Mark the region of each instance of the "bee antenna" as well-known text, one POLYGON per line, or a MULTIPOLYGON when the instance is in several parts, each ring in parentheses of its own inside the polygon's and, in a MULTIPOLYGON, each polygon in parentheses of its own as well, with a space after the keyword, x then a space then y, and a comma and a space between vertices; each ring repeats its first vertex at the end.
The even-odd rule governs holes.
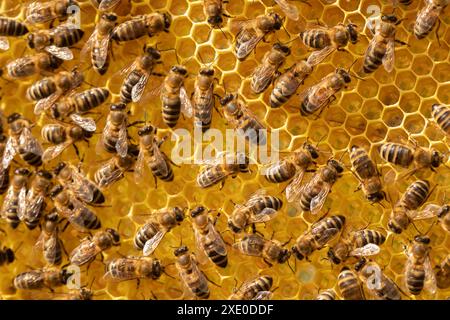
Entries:
POLYGON ((355 59, 349 67, 348 66, 347 72, 351 73, 350 72, 350 71, 353 66, 354 64, 355 66, 355 64, 358 60, 359 59, 355 59))
POLYGON ((318 141, 316 145, 316 147, 318 147, 320 143, 321 142, 326 138, 328 134, 324 134, 318 141))

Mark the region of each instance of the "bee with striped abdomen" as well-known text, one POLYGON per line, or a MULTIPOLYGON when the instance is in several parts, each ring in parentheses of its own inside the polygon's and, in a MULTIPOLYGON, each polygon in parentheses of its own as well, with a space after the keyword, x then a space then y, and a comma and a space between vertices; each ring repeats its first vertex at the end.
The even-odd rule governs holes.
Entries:
POLYGON ((277 42, 272 47, 270 51, 266 53, 260 65, 254 71, 252 75, 251 88, 253 92, 258 94, 263 92, 267 89, 270 84, 279 74, 278 69, 283 64, 287 57, 291 53, 290 48, 277 42))
POLYGON ((448 254, 442 261, 439 265, 435 267, 434 272, 435 270, 437 288, 441 289, 445 289, 449 287, 450 287, 450 254, 448 254))
POLYGON ((336 292, 332 289, 326 289, 328 290, 324 290, 318 294, 315 300, 324 300, 329 301, 336 300, 336 292))
POLYGON ((341 294, 344 300, 365 300, 365 297, 362 285, 356 273, 347 267, 343 267, 338 277, 338 287, 341 294))
POLYGON ((159 279, 164 270, 164 269, 159 260, 155 258, 149 257, 138 257, 129 256, 116 259, 109 262, 106 267, 106 272, 104 276, 105 278, 110 279, 117 281, 125 281, 137 279, 139 283, 139 279, 150 279, 155 280, 159 279))
POLYGON ((192 99, 194 120, 194 124, 196 128, 201 128, 203 133, 210 128, 212 119, 212 114, 214 106, 215 101, 214 96, 214 69, 206 67, 199 70, 199 75, 198 75, 194 85, 194 91, 192 95, 192 99))
POLYGON ((0 248, 0 266, 7 265, 15 261, 15 255, 13 250, 4 246, 1 250, 0 248))
POLYGON ((6 66, 7 73, 10 78, 15 79, 19 79, 29 77, 39 73, 42 71, 52 72, 61 66, 64 60, 57 58, 57 57, 46 52, 40 52, 33 55, 25 56, 14 60, 8 63, 6 66))
POLYGON ((102 12, 107 12, 112 10, 119 4, 121 0, 91 0, 91 3, 102 12))
POLYGON ((239 288, 233 290, 233 294, 227 300, 267 300, 272 297, 273 293, 270 291, 273 283, 273 277, 266 275, 260 276, 250 280, 245 281, 239 288))
POLYGON ((134 145, 130 145, 131 148, 129 148, 128 153, 125 157, 121 157, 118 155, 114 155, 111 159, 106 162, 95 172, 94 176, 94 180, 96 184, 100 189, 105 188, 116 182, 120 180, 124 177, 124 173, 132 170, 134 165, 135 166, 137 149, 134 145))
POLYGON ((154 13, 132 17, 132 19, 124 22, 118 25, 113 31, 112 38, 118 41, 127 41, 134 40, 146 35, 150 37, 156 36, 159 32, 164 32, 168 33, 172 22, 172 18, 170 14, 166 12, 162 13, 154 12, 154 13))
POLYGON ((425 5, 420 11, 417 16, 414 26, 414 34, 417 39, 422 39, 428 35, 432 30, 438 20, 440 15, 444 10, 449 3, 449 0, 426 0, 425 5))
POLYGON ((204 14, 206 17, 208 24, 213 28, 221 28, 223 23, 223 16, 230 18, 232 17, 230 16, 224 12, 223 4, 227 2, 228 1, 220 0, 204 0, 203 3, 203 8, 204 14))
POLYGON ((435 121, 442 131, 450 137, 450 108, 447 107, 441 104, 441 105, 437 104, 433 104, 432 109, 432 116, 435 121))
POLYGON ((36 243, 35 247, 40 249, 43 253, 44 258, 47 263, 51 265, 57 265, 61 264, 62 260, 63 245, 61 240, 59 237, 59 230, 58 226, 59 222, 59 216, 57 211, 52 211, 44 216, 44 222, 42 226, 41 234, 36 243))
POLYGON ((46 288, 51 290, 53 292, 53 287, 59 287, 65 285, 72 275, 72 273, 70 273, 65 269, 61 269, 48 268, 44 269, 38 269, 25 272, 19 274, 14 278, 13 282, 15 289, 30 290, 38 290, 46 288))
MULTIPOLYGON (((0 165, 0 195, 4 194, 8 189, 10 181, 9 172, 10 171, 10 167, 2 168, 4 167, 0 165)), ((3 155, 5 150, 8 137, 2 133, 0 133, 0 158, 3 159, 3 155)))
POLYGON ((33 24, 40 24, 58 19, 60 21, 66 20, 71 12, 71 8, 79 7, 77 2, 74 0, 51 0, 44 3, 35 1, 27 5, 26 12, 27 22, 33 24))
POLYGON ((14 19, 4 17, 0 17, 0 50, 8 50, 10 46, 7 37, 19 37, 24 35, 28 33, 29 31, 25 24, 21 22, 14 19))

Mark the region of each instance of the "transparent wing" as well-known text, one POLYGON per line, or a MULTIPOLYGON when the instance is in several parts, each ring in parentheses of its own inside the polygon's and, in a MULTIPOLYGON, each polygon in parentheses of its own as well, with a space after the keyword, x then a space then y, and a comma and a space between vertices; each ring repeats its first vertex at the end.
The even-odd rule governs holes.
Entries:
POLYGON ((267 193, 266 189, 260 188, 262 189, 259 189, 253 193, 251 195, 247 201, 246 204, 246 206, 253 206, 259 200, 261 196, 265 196, 267 193))
MULTIPOLYGON (((113 163, 107 163, 106 165, 99 169, 103 171, 108 171, 107 174, 102 175, 102 179, 98 182, 98 186, 101 188, 106 187, 119 179, 123 175, 123 171, 119 168, 111 168, 113 165, 113 163)), ((115 159, 111 159, 112 162, 115 159)))
POLYGON ((382 60, 383 65, 385 69, 387 72, 391 72, 394 68, 395 60, 395 53, 394 55, 395 47, 395 43, 393 39, 387 43, 387 47, 386 52, 382 60))
POLYGON ((142 75, 138 82, 136 84, 132 89, 131 93, 133 102, 138 102, 142 96, 143 93, 147 83, 148 82, 149 74, 145 73, 146 74, 142 75))
POLYGON ((45 199, 45 195, 41 194, 34 196, 33 192, 29 192, 27 195, 27 200, 26 202, 27 206, 25 210, 26 214, 26 218, 33 219, 37 218, 41 211, 41 209, 45 199))
MULTIPOLYGON (((282 74, 276 81, 274 87, 276 87, 281 90, 283 96, 292 96, 297 90, 300 84, 300 83, 296 78, 292 78, 287 74, 282 74)), ((288 70, 287 73, 291 73, 288 70)))
POLYGON ((327 183, 324 183, 320 191, 316 196, 312 198, 310 205, 310 210, 313 215, 317 214, 322 208, 329 193, 331 189, 331 185, 327 183))
POLYGON ((214 248, 216 253, 220 255, 225 256, 227 255, 226 245, 221 236, 214 226, 212 222, 210 222, 208 228, 208 232, 205 238, 206 243, 214 243, 214 248))
POLYGON ((425 282, 424 289, 429 290, 427 291, 434 295, 436 293, 437 287, 435 274, 433 270, 429 256, 425 260, 424 264, 425 270, 425 282))
POLYGON ((409 210, 407 214, 411 219, 415 220, 419 220, 432 218, 436 216, 438 212, 441 208, 441 206, 434 204, 427 204, 424 209, 419 211, 417 210, 409 210))
POLYGON ((10 163, 16 154, 17 152, 15 145, 15 141, 13 138, 9 137, 7 141, 3 155, 2 162, 2 166, 4 169, 8 168, 10 163))
POLYGON ((26 152, 29 152, 38 155, 42 155, 43 151, 42 147, 36 138, 34 138, 29 128, 24 128, 21 135, 19 139, 19 144, 22 149, 26 152))
POLYGON ((69 48, 65 47, 59 47, 52 45, 51 46, 45 47, 45 51, 63 60, 73 60, 73 54, 71 50, 69 48))
POLYGON ((102 0, 98 8, 101 11, 109 11, 117 5, 121 0, 102 0))
POLYGON ((144 167, 145 161, 145 155, 143 149, 141 149, 135 163, 134 170, 134 178, 135 180, 138 184, 143 182, 144 167))
POLYGON ((0 37, 0 50, 4 50, 4 51, 8 50, 10 46, 9 47, 9 42, 7 38, 3 37, 0 37))
POLYGON ((25 217, 25 215, 27 207, 27 190, 25 186, 21 188, 21 189, 18 196, 18 206, 17 215, 22 222, 25 217))
POLYGON ((89 240, 85 240, 76 248, 72 252, 70 256, 70 260, 72 264, 78 265, 82 265, 89 262, 90 261, 95 258, 96 255, 101 252, 101 249, 95 244, 97 243, 92 242, 89 240))
POLYGON ((297 168, 297 170, 296 174, 294 178, 289 184, 286 189, 286 198, 288 202, 293 202, 298 201, 302 191, 302 181, 304 176, 305 170, 301 169, 302 168, 297 168))
POLYGON ((276 71, 276 66, 273 64, 264 64, 264 63, 258 67, 253 74, 252 79, 252 89, 257 93, 259 93, 263 91, 269 86, 273 76, 276 71))
POLYGON ((49 109, 52 105, 56 103, 56 101, 61 97, 61 93, 62 92, 58 91, 49 96, 36 102, 34 109, 34 113, 35 115, 39 115, 43 112, 49 109))
POLYGON ((84 176, 75 170, 72 170, 72 176, 73 182, 68 185, 68 186, 73 193, 79 198, 83 201, 89 203, 93 200, 94 196, 94 189, 90 187, 91 182, 87 180, 84 176))
POLYGON ((165 176, 169 173, 169 167, 165 157, 159 148, 158 144, 155 140, 154 142, 153 150, 154 154, 153 155, 154 161, 159 163, 159 165, 158 167, 162 175, 165 176))
POLYGON ((87 40, 80 53, 80 57, 84 60, 86 60, 89 52, 92 50, 94 43, 96 40, 98 36, 98 32, 97 27, 92 33, 88 40, 87 40))
POLYGON ((279 5, 281 9, 289 19, 296 21, 299 19, 299 15, 298 8, 294 5, 288 2, 288 0, 275 0, 275 2, 279 5))
POLYGON ((278 212, 275 209, 271 208, 265 208, 258 213, 259 214, 252 215, 249 219, 249 223, 261 223, 266 222, 274 218, 278 212))
POLYGON ((319 64, 327 57, 337 49, 333 46, 329 46, 317 51, 315 51, 312 53, 310 55, 307 59, 307 63, 312 66, 318 65, 319 64))
POLYGON ((120 128, 119 133, 118 139, 115 147, 117 152, 122 158, 126 156, 128 152, 128 135, 126 123, 123 123, 120 128))
POLYGON ((256 294, 256 296, 252 299, 255 300, 270 300, 272 298, 273 294, 272 292, 268 291, 261 291, 256 294))
POLYGON ((261 41, 263 37, 263 35, 259 36, 255 35, 251 36, 247 36, 246 31, 244 31, 238 35, 237 42, 236 55, 238 59, 243 59, 250 54, 253 49, 255 48, 259 41, 261 41), (244 37, 244 33, 248 38, 248 39, 244 41, 239 39, 240 37, 244 37))
POLYGON ((147 241, 146 242, 143 248, 143 254, 144 256, 148 256, 152 254, 155 250, 163 238, 166 232, 167 231, 161 230, 155 234, 155 236, 147 241))
POLYGON ((42 156, 42 161, 47 162, 48 162, 54 159, 59 155, 67 148, 72 144, 72 140, 67 140, 69 141, 52 146, 48 147, 44 152, 42 156))
POLYGON ((321 96, 323 95, 323 100, 320 105, 319 108, 323 106, 326 102, 335 92, 332 88, 327 85, 328 80, 330 76, 325 76, 321 81, 309 88, 305 90, 299 94, 299 100, 302 101, 308 96, 308 97, 321 96))
POLYGON ((183 84, 180 88, 181 111, 186 117, 191 118, 192 118, 193 114, 193 106, 191 101, 187 94, 187 93, 185 88, 183 84))
POLYGON ((91 118, 85 118, 77 114, 73 114, 69 116, 73 122, 85 130, 91 132, 95 132, 96 128, 96 124, 94 120, 91 118))
POLYGON ((133 62, 133 63, 125 67, 126 68, 121 69, 120 74, 121 76, 128 75, 131 71, 135 70, 138 64, 137 59, 133 62))
POLYGON ((328 243, 339 231, 339 229, 335 228, 329 228, 331 229, 327 229, 322 232, 318 232, 317 228, 315 232, 314 233, 314 228, 312 232, 316 237, 316 241, 322 246, 328 243))
POLYGON ((377 245, 371 243, 369 244, 368 244, 363 247, 355 249, 351 251, 350 255, 358 257, 362 257, 375 255, 379 253, 380 251, 380 247, 377 245))

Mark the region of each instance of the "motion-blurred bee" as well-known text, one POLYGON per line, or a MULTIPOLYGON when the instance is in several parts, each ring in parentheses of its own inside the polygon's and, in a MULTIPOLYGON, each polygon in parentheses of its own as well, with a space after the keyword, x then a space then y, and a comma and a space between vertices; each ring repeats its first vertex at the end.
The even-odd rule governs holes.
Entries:
POLYGON ((367 48, 364 56, 363 71, 368 74, 374 72, 382 64, 387 72, 391 72, 393 70, 395 63, 395 42, 406 44, 396 38, 395 40, 396 27, 401 21, 394 15, 381 15, 381 21, 375 25, 376 27, 370 24, 366 25, 373 35, 373 37, 367 48))
POLYGON ((319 150, 307 141, 306 140, 302 146, 296 150, 288 157, 270 165, 269 167, 265 168, 263 173, 267 181, 274 183, 279 183, 287 181, 294 178, 286 188, 286 197, 289 202, 293 202, 300 197, 301 185, 304 174, 310 165, 314 163, 314 160, 319 157, 319 150))
POLYGON ((8 50, 10 46, 7 37, 19 37, 24 35, 28 33, 29 31, 25 24, 17 20, 4 17, 0 17, 0 50, 8 50))
POLYGON ((4 246, 4 247, 0 249, 0 266, 6 265, 11 263, 14 262, 15 258, 15 255, 13 250, 4 246))
POLYGON ((419 295, 424 288, 428 290, 433 294, 436 292, 436 279, 431 265, 429 253, 431 252, 430 239, 428 236, 416 236, 413 242, 408 249, 407 254, 408 259, 407 260, 405 270, 405 278, 406 286, 410 294, 415 295, 419 295))
POLYGON ((196 242, 197 247, 201 253, 204 253, 213 263, 222 268, 226 268, 228 261, 226 247, 221 235, 217 231, 215 228, 215 224, 208 215, 208 211, 202 206, 197 206, 191 211, 191 215, 196 242))
POLYGON ((75 28, 73 24, 62 24, 52 29, 44 30, 39 30, 28 34, 27 38, 29 47, 38 51, 44 50, 62 60, 73 60, 73 53, 68 47, 72 46, 81 40, 84 34, 83 30, 75 28))
POLYGON ((22 191, 19 195, 19 199, 18 216, 20 220, 24 222, 28 229, 33 230, 39 223, 42 213, 46 206, 45 199, 52 184, 52 179, 53 177, 51 173, 45 170, 39 170, 32 181, 29 190, 25 193, 23 188, 22 191))
POLYGON ((220 0, 204 0, 203 6, 204 14, 207 18, 207 21, 209 25, 213 28, 221 28, 223 21, 223 16, 230 18, 230 17, 232 17, 225 13, 222 5, 228 1, 220 0))
POLYGON ((43 152, 42 147, 37 139, 33 136, 31 131, 32 125, 30 121, 18 113, 14 113, 8 116, 7 120, 9 127, 9 136, 2 159, 2 168, 8 168, 15 155, 18 153, 23 161, 24 161, 31 166, 39 167, 42 163, 42 159, 41 157, 43 152))
POLYGON ((124 22, 118 25, 113 31, 112 39, 119 41, 128 41, 132 40, 137 39, 147 34, 150 38, 154 36, 161 32, 168 32, 172 22, 172 18, 170 14, 166 12, 162 13, 154 12, 154 13, 132 17, 132 19, 124 22))
POLYGON ((450 254, 449 254, 442 260, 441 264, 435 267, 436 283, 438 288, 441 289, 445 289, 449 287, 450 287, 450 254))
POLYGON ((236 36, 236 44, 235 49, 236 57, 240 60, 245 59, 263 38, 270 33, 281 29, 283 22, 281 17, 277 14, 272 12, 267 15, 261 15, 243 24, 236 36))
POLYGON ((279 43, 275 43, 270 51, 266 53, 262 60, 261 65, 257 67, 254 71, 252 75, 251 88, 254 92, 258 94, 263 92, 267 89, 270 84, 278 74, 278 68, 283 64, 287 57, 290 53, 290 48, 286 46, 279 43))
POLYGON ((25 272, 19 274, 14 278, 13 282, 16 289, 30 290, 35 290, 47 288, 53 291, 53 287, 59 287, 65 285, 72 275, 72 273, 70 273, 65 269, 59 269, 47 268, 45 269, 38 269, 25 272))
POLYGON ((223 154, 219 154, 214 160, 210 161, 206 161, 205 165, 201 169, 197 176, 197 185, 203 188, 207 188, 221 182, 221 189, 225 182, 225 179, 229 176, 236 177, 239 172, 249 172, 249 158, 245 155, 241 153, 237 153, 235 154, 228 154, 224 156, 223 154))
POLYGON ((385 198, 385 194, 382 187, 380 176, 375 163, 371 159, 366 151, 361 147, 353 145, 350 150, 350 159, 353 170, 360 183, 360 187, 362 190, 367 200, 373 203, 380 202, 385 198))
POLYGON ((344 169, 343 164, 334 159, 329 159, 326 165, 320 168, 314 174, 310 181, 303 185, 299 193, 299 198, 297 199, 299 207, 305 212, 309 211, 313 214, 317 214, 321 210, 330 191, 333 185, 341 175, 344 169))
POLYGON ((450 138, 450 108, 446 107, 447 106, 437 104, 433 104, 432 109, 432 115, 434 119, 443 132, 449 136, 450 138))
POLYGON ((182 246, 173 251, 176 258, 175 265, 184 284, 196 297, 202 299, 206 299, 209 297, 210 293, 208 286, 207 279, 201 270, 199 269, 198 264, 193 254, 191 254, 186 246, 182 246))
POLYGON ((379 265, 372 261, 368 261, 363 257, 355 266, 355 271, 357 271, 361 280, 365 285, 371 295, 378 299, 383 300, 401 300, 401 292, 395 282, 384 274, 381 269, 379 265))
POLYGON ((28 169, 24 168, 19 168, 14 171, 13 178, 6 194, 3 200, 1 211, 1 215, 13 229, 17 228, 20 222, 18 215, 19 205, 19 196, 22 194, 21 198, 23 202, 23 194, 26 194, 28 183, 31 173, 28 169))
POLYGON ((302 60, 292 65, 288 70, 283 73, 275 80, 274 84, 273 89, 270 96, 270 104, 272 108, 277 108, 281 106, 289 100, 296 92, 298 88, 304 81, 313 71, 313 66, 307 61, 302 60))
POLYGON ((51 189, 49 194, 57 211, 61 216, 65 218, 75 227, 82 230, 89 229, 98 229, 101 227, 101 223, 98 217, 80 201, 67 189, 66 189, 60 185, 56 185, 51 189))
POLYGON ((320 110, 320 112, 334 100, 334 95, 343 89, 347 89, 347 84, 351 82, 351 77, 348 71, 338 67, 334 72, 327 75, 318 83, 299 94, 301 103, 300 109, 302 116, 308 116, 320 110))
POLYGON ((99 188, 105 188, 118 181, 124 177, 124 173, 132 169, 136 161, 136 151, 134 145, 131 145, 132 148, 125 157, 121 157, 118 155, 114 155, 110 160, 105 163, 95 172, 94 176, 94 180, 96 184, 99 188))
POLYGON ((244 137, 254 144, 265 145, 267 141, 265 133, 267 130, 263 124, 259 121, 252 111, 248 109, 244 101, 236 94, 229 94, 220 100, 220 104, 222 105, 225 119, 238 131, 238 134, 244 135, 244 137))
POLYGON ((336 215, 322 219, 313 224, 310 229, 305 232, 297 238, 295 245, 291 249, 296 258, 300 260, 306 259, 315 251, 321 249, 338 234, 343 227, 346 221, 345 217, 340 215, 336 215))
POLYGON ((66 20, 71 12, 70 8, 73 7, 74 8, 79 6, 75 0, 51 0, 44 3, 35 1, 35 2, 30 3, 27 7, 25 16, 27 17, 27 22, 33 24, 39 24, 51 21, 57 19, 60 21, 66 20))
POLYGON ((238 233, 245 230, 249 225, 266 222, 274 218, 278 211, 282 206, 282 200, 276 197, 267 195, 265 189, 261 189, 250 196, 250 197, 244 205, 235 205, 235 208, 228 220, 228 226, 233 232, 238 233))
MULTIPOLYGON (((292 20, 297 21, 299 20, 299 13, 297 7, 293 4, 289 2, 293 0, 273 0, 275 1, 286 16, 287 17, 292 20)), ((307 3, 306 1, 303 2, 307 3)))
POLYGON ((273 294, 270 290, 272 286, 273 282, 273 278, 270 276, 264 275, 266 276, 260 276, 256 278, 246 281, 237 289, 233 290, 233 294, 227 299, 231 300, 267 300, 271 298, 273 294))
POLYGON ((72 145, 75 150, 77 155, 79 156, 78 148, 75 143, 81 141, 88 142, 88 139, 92 137, 93 133, 92 131, 88 131, 79 126, 66 123, 56 123, 52 124, 47 124, 42 127, 41 134, 43 141, 47 143, 53 144, 53 146, 48 147, 44 152, 41 159, 45 162, 48 162, 54 159, 58 156, 67 148, 72 145))
POLYGON ((440 15, 449 3, 449 0, 426 0, 425 2, 426 4, 420 11, 417 16, 414 27, 414 33, 417 39, 422 39, 428 35, 432 30, 434 26, 438 20, 440 15))
POLYGON ((346 300, 365 300, 365 297, 361 282, 360 282, 358 277, 356 273, 347 267, 343 267, 338 277, 338 287, 342 296, 346 300))
POLYGON ((137 249, 142 249, 144 256, 148 256, 155 250, 165 234, 184 220, 184 209, 177 207, 167 208, 158 210, 152 213, 151 217, 143 226, 139 228, 134 238, 134 244, 137 249))
POLYGON ((116 230, 108 228, 104 231, 100 231, 95 234, 92 238, 86 238, 71 252, 70 257, 70 262, 75 265, 80 266, 91 262, 95 259, 98 254, 102 254, 102 252, 107 250, 113 246, 118 246, 120 243, 120 236, 116 230))
POLYGON ((137 103, 141 98, 149 78, 152 74, 159 75, 159 74, 153 72, 156 65, 162 63, 160 52, 155 48, 145 45, 143 49, 144 54, 136 58, 134 62, 128 67, 121 72, 127 74, 122 84, 120 95, 121 102, 126 104, 132 101, 137 103))
POLYGON ((19 79, 31 76, 39 73, 42 71, 52 72, 58 68, 62 64, 64 60, 57 58, 57 57, 46 52, 40 52, 35 54, 16 59, 10 62, 6 66, 8 76, 14 79, 19 79))
POLYGON ((120 2, 122 0, 91 0, 92 4, 102 12, 105 12, 113 10, 120 2))
POLYGON ((325 58, 336 50, 344 50, 343 48, 350 42, 355 45, 358 40, 358 35, 357 26, 352 23, 345 24, 341 23, 333 27, 327 27, 319 26, 300 32, 299 36, 303 43, 307 46, 314 49, 320 49, 312 53, 308 59, 308 62, 312 65, 316 65, 323 61, 325 58))
POLYGON ((338 243, 329 249, 328 253, 328 257, 332 263, 337 264, 344 262, 351 257, 363 257, 375 255, 381 251, 379 246, 384 243, 386 238, 384 234, 375 230, 365 229, 350 233, 349 237, 342 237, 338 243))
POLYGON ((71 71, 62 71, 53 76, 44 78, 36 82, 27 89, 26 95, 29 100, 37 101, 33 112, 38 115, 47 110, 60 98, 81 85, 84 79, 83 74, 75 68, 71 71))
POLYGON ((214 69, 212 68, 206 67, 199 70, 199 74, 196 79, 194 86, 194 91, 192 95, 192 100, 194 115, 194 124, 196 128, 201 128, 203 132, 207 131, 210 128, 212 119, 212 113, 214 105, 214 69))
POLYGON ((171 67, 168 75, 165 78, 161 92, 162 110, 163 119, 165 124, 172 128, 176 125, 180 115, 180 111, 188 117, 192 117, 193 113, 193 107, 184 87, 184 80, 187 76, 187 71, 185 67, 178 65, 171 67))
MULTIPOLYGON (((4 194, 8 189, 10 181, 9 172, 9 166, 5 168, 2 167, 4 166, 0 166, 0 195, 4 194)), ((5 150, 8 137, 2 133, 0 133, 0 156, 3 160, 3 155, 5 150)))
POLYGON ((263 258, 264 262, 270 266, 271 266, 275 263, 285 263, 289 259, 291 252, 287 249, 283 248, 287 243, 283 244, 276 240, 268 240, 257 234, 248 234, 250 235, 245 235, 243 239, 233 245, 233 247, 241 253, 245 255, 254 256, 263 258))
POLYGON ((332 300, 336 300, 336 292, 332 289, 326 289, 328 290, 324 290, 318 294, 315 300, 327 300, 331 301, 332 300))
POLYGON ((53 211, 45 215, 41 233, 39 238, 35 246, 41 250, 42 250, 44 258, 47 263, 51 265, 57 265, 61 264, 62 260, 62 256, 63 246, 61 239, 59 237, 59 230, 58 226, 59 222, 59 214, 55 211, 53 211))
POLYGON ((124 281, 137 279, 138 281, 141 279, 151 279, 155 280, 159 278, 163 272, 164 269, 159 260, 155 258, 149 257, 136 257, 130 256, 112 260, 107 264, 106 269, 105 278, 112 279, 118 281, 124 281))

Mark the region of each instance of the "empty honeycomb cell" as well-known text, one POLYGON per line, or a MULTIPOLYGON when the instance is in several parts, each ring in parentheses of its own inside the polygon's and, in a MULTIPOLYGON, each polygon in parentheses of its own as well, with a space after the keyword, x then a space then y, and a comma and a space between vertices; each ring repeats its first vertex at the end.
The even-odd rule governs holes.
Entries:
POLYGON ((441 103, 445 104, 449 104, 450 102, 450 84, 441 84, 438 89, 436 94, 437 98, 441 103))
MULTIPOLYGON (((414 73, 408 70, 407 70, 397 73, 395 82, 399 89, 403 91, 409 90, 414 88, 417 77, 414 73)), ((400 98, 403 99, 403 96, 400 98)))
POLYGON ((398 128, 394 128, 389 131, 386 138, 386 141, 400 143, 405 143, 405 141, 408 141, 408 133, 403 129, 405 128, 400 128, 396 127, 398 128))
POLYGON ((389 108, 385 110, 383 114, 383 120, 385 124, 389 127, 397 127, 401 125, 403 120, 403 115, 402 111, 398 108, 389 108))
POLYGON ((396 104, 399 100, 400 96, 400 93, 398 89, 394 86, 385 86, 380 89, 379 98, 382 103, 386 106, 392 105, 396 104))
POLYGON ((445 61, 449 56, 449 47, 446 43, 441 41, 441 45, 437 44, 439 43, 432 42, 430 45, 427 53, 433 61, 437 62, 441 61, 445 61))
POLYGON ((435 65, 432 74, 434 79, 439 82, 446 82, 450 81, 450 65, 447 63, 441 63, 435 65))
POLYGON ((210 27, 206 24, 197 24, 199 25, 194 25, 194 27, 188 31, 192 34, 192 37, 195 41, 198 44, 202 44, 208 41, 211 36, 212 33, 210 33, 210 27))
POLYGON ((330 26, 334 26, 338 24, 343 22, 345 19, 345 15, 343 11, 339 7, 335 6, 327 6, 323 12, 322 17, 323 22, 327 25, 330 26))
POLYGON ((377 119, 380 117, 383 110, 383 105, 377 100, 365 100, 361 109, 361 112, 364 117, 368 120, 372 120, 377 119))
MULTIPOLYGON (((339 8, 340 8, 348 12, 356 11, 358 9, 359 5, 359 3, 358 2, 343 0, 339 0, 339 8)), ((351 19, 352 22, 355 22, 353 21, 355 20, 351 19)))
POLYGON ((430 58, 424 55, 421 55, 414 58, 412 65, 412 71, 417 75, 427 75, 431 73, 433 67, 433 63, 430 58))
POLYGON ((341 150, 347 148, 350 138, 346 131, 342 129, 334 129, 330 131, 329 142, 332 147, 337 150, 341 150))
POLYGON ((404 126, 408 132, 413 133, 420 133, 424 127, 425 123, 425 120, 419 115, 410 115, 406 117, 404 122, 404 126))
POLYGON ((410 68, 413 60, 413 56, 411 52, 408 50, 404 48, 397 48, 395 51, 395 67, 399 69, 410 68))
POLYGON ((187 12, 189 8, 190 2, 186 0, 175 0, 171 2, 169 9, 168 9, 171 14, 176 15, 182 15, 187 12))
POLYGON ((376 96, 378 92, 379 86, 377 82, 372 79, 365 79, 365 81, 359 81, 357 85, 357 90, 360 95, 364 98, 371 98, 376 96))
POLYGON ((420 105, 421 101, 420 97, 414 92, 409 92, 403 94, 400 99, 399 105, 401 109, 405 112, 410 113, 417 111, 420 105))
POLYGON ((202 2, 190 2, 189 4, 189 8, 188 15, 191 20, 195 23, 199 22, 203 22, 205 21, 205 17, 203 7, 202 2))
POLYGON ((429 78, 421 78, 423 79, 419 79, 416 85, 416 92, 422 97, 430 97, 434 95, 436 91, 437 87, 437 84, 433 79, 429 78))
POLYGON ((266 122, 272 129, 277 128, 283 127, 285 124, 287 119, 287 115, 285 111, 282 109, 270 109, 266 115, 266 122))
POLYGON ((195 43, 192 39, 186 38, 181 38, 177 43, 176 48, 177 52, 180 57, 185 59, 191 57, 195 54, 196 47, 195 43))
POLYGON ((366 134, 369 140, 373 142, 373 143, 381 141, 385 138, 387 131, 388 131, 386 126, 382 123, 378 122, 370 122, 367 127, 366 134))
POLYGON ((362 116, 358 115, 350 115, 347 119, 346 123, 345 124, 345 129, 352 135, 356 135, 364 133, 365 130, 367 125, 367 122, 362 116))
POLYGON ((340 106, 349 113, 354 113, 359 111, 363 102, 363 100, 360 96, 359 94, 353 92, 349 93, 348 94, 347 92, 342 95, 341 100, 340 106))
POLYGON ((339 107, 337 106, 333 106, 329 108, 324 112, 324 116, 326 121, 329 125, 331 127, 336 127, 340 126, 344 123, 346 116, 345 112, 339 107))
MULTIPOLYGON (((179 37, 187 36, 190 34, 192 26, 192 22, 186 17, 178 17, 180 18, 174 20, 173 22, 173 26, 174 34, 179 37)), ((194 33, 194 39, 199 43, 195 37, 195 35, 199 33, 200 32, 195 32, 197 28, 197 26, 194 30, 193 35, 194 33)), ((207 40, 202 41, 203 42, 207 40)))

